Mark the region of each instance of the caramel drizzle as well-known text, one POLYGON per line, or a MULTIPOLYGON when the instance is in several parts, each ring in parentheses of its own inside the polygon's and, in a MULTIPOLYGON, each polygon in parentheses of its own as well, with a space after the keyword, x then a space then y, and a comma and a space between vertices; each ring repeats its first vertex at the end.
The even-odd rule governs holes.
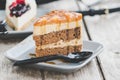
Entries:
MULTIPOLYGON (((57 11, 53 11, 41 17, 35 22, 34 26, 41 26, 47 24, 55 23, 59 23, 59 24, 63 22, 67 22, 68 23, 72 21, 76 21, 77 19, 77 21, 81 19, 82 19, 82 15, 78 13, 66 11, 61 10, 59 11, 55 10, 57 11)), ((68 25, 68 27, 69 27, 69 26, 68 25)))

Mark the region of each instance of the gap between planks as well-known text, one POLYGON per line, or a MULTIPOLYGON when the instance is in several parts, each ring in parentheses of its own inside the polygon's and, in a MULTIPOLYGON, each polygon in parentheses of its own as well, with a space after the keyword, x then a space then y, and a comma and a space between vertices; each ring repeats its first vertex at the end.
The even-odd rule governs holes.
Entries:
MULTIPOLYGON (((106 80, 105 77, 104 73, 100 64, 100 62, 97 56, 96 58, 96 62, 97 60, 98 67, 103 78, 103 80, 106 80)), ((83 23, 88 37, 88 39, 92 41, 92 39, 90 35, 89 31, 87 27, 86 21, 85 20, 83 16, 83 23)))
MULTIPOLYGON (((76 73, 68 74, 64 74, 51 72, 45 71, 44 70, 40 73, 42 74, 41 77, 42 75, 42 80, 74 80, 72 79, 79 80, 91 80, 93 77, 93 79, 97 79, 98 78, 94 76, 96 75, 94 74, 90 76, 90 72, 93 71, 93 68, 90 67, 93 67, 94 64, 94 69, 96 65, 97 69, 98 69, 96 59, 93 60, 95 61, 93 61, 83 68, 77 72, 76 73), (90 70, 88 72, 85 70, 90 70)), ((99 77, 99 80, 102 80, 102 78, 100 79, 99 77)), ((97 73, 97 75, 99 74, 101 73, 97 73)), ((87 35, 86 40, 88 37, 87 35)), ((76 3, 74 0, 75 4, 76 4, 76 3)), ((76 5, 77 6, 78 6, 78 4, 76 5)), ((80 7, 78 7, 76 7, 78 8, 80 7)), ((81 9, 77 9, 79 10, 81 9)), ((98 72, 100 71, 96 71, 98 72)), ((85 29, 84 30, 85 32, 85 29)))
MULTIPOLYGON (((104 76, 104 79, 107 80, 120 80, 120 71, 119 67, 120 62, 120 58, 119 54, 115 54, 115 52, 119 52, 120 50, 120 45, 119 47, 120 41, 119 42, 120 38, 120 36, 119 38, 120 32, 120 25, 119 20, 120 22, 120 16, 119 12, 115 12, 117 13, 110 13, 112 14, 97 16, 99 15, 93 16, 95 17, 86 16, 85 19, 87 25, 87 29, 88 33, 90 33, 91 40, 92 40, 102 43, 104 46, 104 50, 102 54, 101 54, 97 57, 98 63, 99 64, 104 76)), ((120 3, 120 1, 115 0, 111 2, 111 0, 106 0, 108 1, 107 3, 103 2, 104 3, 93 7, 94 8, 104 8, 106 6, 107 8, 118 7, 120 3)))
MULTIPOLYGON (((91 37, 88 29, 87 26, 84 16, 83 17, 83 23, 86 33, 88 37, 88 39, 92 41, 92 38, 91 37)), ((100 64, 100 62, 97 56, 96 58, 96 62, 97 62, 100 73, 102 75, 103 79, 104 80, 106 80, 105 77, 104 73, 100 64)), ((78 5, 79 10, 81 10, 78 0, 75 0, 77 7, 78 5)))

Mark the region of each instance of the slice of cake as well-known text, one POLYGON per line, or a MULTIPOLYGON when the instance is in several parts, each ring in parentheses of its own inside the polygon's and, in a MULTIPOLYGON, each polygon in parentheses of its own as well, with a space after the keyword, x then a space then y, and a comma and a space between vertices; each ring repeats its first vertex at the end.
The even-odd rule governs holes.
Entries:
POLYGON ((51 55, 60 54, 67 55, 69 53, 81 51, 82 47, 81 25, 82 18, 82 14, 77 13, 73 12, 65 11, 59 11, 55 10, 57 11, 53 11, 39 18, 34 24, 34 28, 33 39, 35 40, 36 46, 36 55, 37 57, 41 57, 51 55))
POLYGON ((30 25, 31 22, 35 19, 36 13, 36 4, 35 0, 7 0, 6 3, 6 18, 8 25, 16 30, 22 30, 26 28, 26 27, 30 25))

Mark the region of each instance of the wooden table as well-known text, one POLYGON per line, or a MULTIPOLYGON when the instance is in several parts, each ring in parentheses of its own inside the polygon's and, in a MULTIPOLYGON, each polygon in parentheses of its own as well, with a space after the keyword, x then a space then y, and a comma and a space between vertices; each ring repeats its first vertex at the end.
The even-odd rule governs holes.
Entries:
MULTIPOLYGON (((16 39, 4 40, 0 40, 0 80, 120 80, 120 13, 118 12, 116 13, 115 13, 99 16, 98 15, 96 16, 91 17, 89 16, 84 17, 83 22, 83 39, 86 40, 90 40, 102 43, 104 46, 104 51, 98 56, 94 59, 88 64, 84 67, 82 68, 78 71, 74 73, 65 74, 57 72, 52 72, 41 70, 30 69, 24 68, 16 68, 12 66, 12 62, 5 58, 4 53, 5 51, 19 43, 23 39, 16 39)), ((38 9, 48 9, 52 10, 57 9, 62 9, 76 11, 76 10, 85 9, 84 5, 82 5, 78 0, 78 2, 74 0, 60 0, 58 1, 57 1, 41 5, 38 6, 38 9)), ((101 0, 103 1, 99 4, 92 7, 96 9, 109 7, 107 8, 120 6, 120 0, 101 0)), ((19 54, 19 51, 18 53, 15 54, 19 54)))

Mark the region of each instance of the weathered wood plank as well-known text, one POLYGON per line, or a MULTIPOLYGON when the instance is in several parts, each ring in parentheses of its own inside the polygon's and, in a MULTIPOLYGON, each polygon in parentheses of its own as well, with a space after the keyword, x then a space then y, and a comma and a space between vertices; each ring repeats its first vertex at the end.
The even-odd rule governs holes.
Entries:
MULTIPOLYGON (((19 68, 14 67, 12 66, 12 62, 7 59, 4 55, 4 52, 9 49, 13 47, 21 41, 23 40, 21 39, 10 39, 8 40, 4 39, 6 40, 0 39, 0 77, 1 75, 0 80, 42 80, 42 75, 41 71, 33 69, 19 68)), ((5 12, 6 11, 0 11, 0 20, 6 19, 5 18, 5 14, 4 16, 5 12)), ((18 53, 20 52, 16 53, 16 54, 20 54, 18 53)))
MULTIPOLYGON (((97 64, 96 59, 93 59, 91 62, 76 72, 67 74, 57 73, 59 72, 54 72, 44 71, 44 74, 45 80, 103 80, 103 77, 101 76, 101 72, 100 72, 97 64)), ((84 29, 83 27, 83 37, 84 35, 83 39, 85 40, 88 40, 84 29)))
POLYGON ((62 10, 70 10, 74 11, 78 10, 77 6, 74 0, 60 0, 56 1, 49 3, 41 5, 38 5, 39 10, 40 9, 53 10, 59 10, 57 9, 62 10))
MULTIPOLYGON (((86 17, 85 19, 87 23, 88 29, 89 32, 92 39, 92 40, 102 43, 104 46, 104 52, 98 57, 103 73, 106 80, 120 80, 120 54, 119 56, 120 50, 120 36, 119 38, 120 32, 120 14, 119 12, 117 13, 109 14, 106 16, 102 16, 86 17)), ((111 3, 109 0, 108 4, 103 4, 107 7, 115 7, 120 5, 120 1, 116 0, 112 1, 111 3)), ((95 6, 98 7, 102 7, 100 6, 95 6)))
MULTIPOLYGON (((38 80, 39 79, 40 80, 41 78, 40 74, 41 76, 41 72, 36 70, 37 71, 33 70, 27 69, 16 68, 12 66, 12 62, 7 59, 4 55, 4 52, 12 47, 13 47, 17 44, 18 44, 19 41, 14 40, 7 42, 9 41, 4 41, 0 40, 0 77, 1 75, 0 80, 38 80), (32 74, 35 73, 37 74, 32 74)), ((16 53, 17 54, 20 52, 16 53)))
MULTIPOLYGON (((22 40, 20 40, 15 39, 11 41, 7 40, 3 42, 4 41, 0 40, 0 77, 1 75, 0 80, 28 80, 102 80, 101 74, 99 72, 98 65, 97 67, 96 59, 95 59, 92 61, 87 65, 78 71, 74 73, 66 74, 51 72, 41 70, 43 71, 41 71, 33 69, 19 68, 14 67, 12 66, 12 62, 11 62, 7 59, 5 58, 3 53, 10 48, 14 46, 20 42, 22 40)), ((73 10, 71 11, 78 10, 77 6, 74 1, 75 0, 61 0, 57 2, 54 2, 42 5, 39 6, 39 10, 40 8, 43 9, 50 9, 48 10, 60 9, 73 10)), ((83 38, 84 40, 88 40, 88 38, 85 31, 84 26, 83 29, 83 38)))
MULTIPOLYGON (((78 71, 74 73, 68 74, 66 74, 51 72, 46 71, 44 72, 45 76, 44 74, 45 80, 103 80, 98 68, 96 61, 96 59, 95 59, 92 61, 87 65, 78 71)), ((74 0, 69 1, 71 0, 63 0, 65 1, 61 0, 59 1, 58 1, 43 5, 39 5, 39 8, 46 9, 55 10, 55 9, 59 10, 57 9, 62 9, 74 11, 79 10, 79 9, 76 4, 76 2, 74 2, 74 0)), ((83 26, 83 40, 88 40, 88 38, 86 34, 86 32, 83 26)))

